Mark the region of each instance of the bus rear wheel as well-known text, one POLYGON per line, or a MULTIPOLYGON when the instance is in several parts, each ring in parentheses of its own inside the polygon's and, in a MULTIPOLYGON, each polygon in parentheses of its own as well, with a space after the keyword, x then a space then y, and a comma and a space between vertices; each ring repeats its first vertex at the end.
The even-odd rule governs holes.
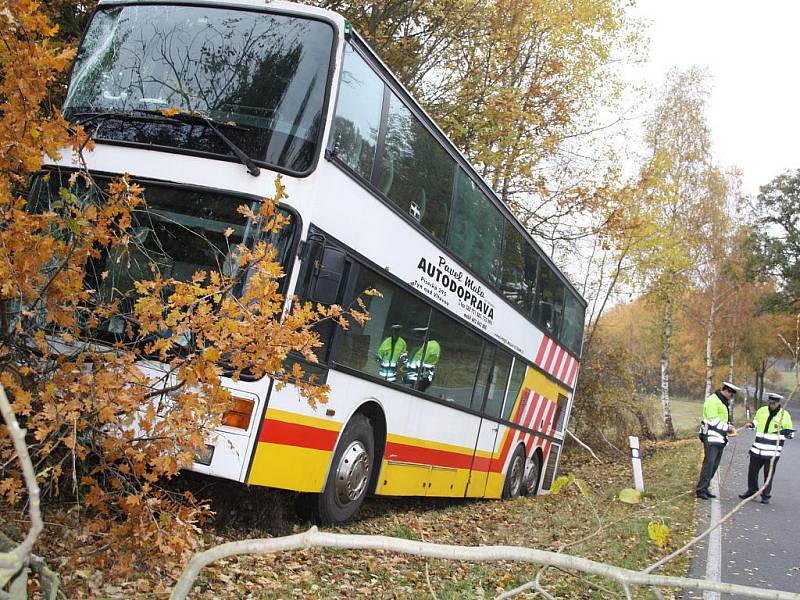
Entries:
POLYGON ((520 494, 522 487, 524 473, 525 459, 524 453, 521 446, 518 446, 513 455, 507 472, 503 489, 502 496, 505 499, 512 499, 517 498, 520 494))
POLYGON ((541 472, 541 459, 538 453, 534 452, 531 458, 531 464, 524 478, 522 489, 521 493, 526 496, 535 496, 538 490, 539 479, 541 472))
POLYGON ((360 507, 367 493, 374 465, 374 440, 372 427, 366 416, 357 413, 348 423, 337 445, 323 492, 318 496, 317 509, 318 520, 323 524, 342 523, 352 518, 360 507))

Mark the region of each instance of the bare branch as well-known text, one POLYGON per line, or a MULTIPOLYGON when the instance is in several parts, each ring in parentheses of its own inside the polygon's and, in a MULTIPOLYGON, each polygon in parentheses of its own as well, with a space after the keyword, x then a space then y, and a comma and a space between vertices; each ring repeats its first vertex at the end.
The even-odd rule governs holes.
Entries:
POLYGON ((741 595, 768 600, 800 600, 800 594, 791 592, 758 588, 747 586, 680 577, 655 575, 623 568, 579 557, 525 547, 499 546, 466 547, 371 535, 355 535, 320 532, 315 526, 304 533, 269 539, 255 539, 232 542, 216 546, 194 555, 179 579, 171 595, 171 600, 185 600, 200 571, 206 566, 218 560, 242 554, 269 554, 282 551, 320 547, 351 549, 380 550, 433 558, 476 562, 491 561, 517 561, 559 567, 566 570, 587 573, 613 579, 624 587, 639 585, 665 587, 675 587, 688 590, 707 591, 741 595))
POLYGON ((602 463, 603 462, 588 445, 583 442, 571 431, 567 428, 567 433, 581 446, 587 450, 597 462, 602 463))
POLYGON ((43 527, 40 509, 40 500, 39 489, 31 459, 27 447, 24 430, 20 428, 10 403, 6 395, 4 386, 0 383, 0 409, 19 461, 28 493, 28 501, 31 520, 31 527, 25 539, 15 548, 8 552, 0 553, 0 581, 6 573, 13 575, 25 565, 31 553, 33 546, 43 527))

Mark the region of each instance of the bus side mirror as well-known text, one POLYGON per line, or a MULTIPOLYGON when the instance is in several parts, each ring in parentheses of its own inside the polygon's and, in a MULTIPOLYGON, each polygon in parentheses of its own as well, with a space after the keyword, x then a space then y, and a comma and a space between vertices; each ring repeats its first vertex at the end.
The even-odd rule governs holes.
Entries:
POLYGON ((337 248, 329 246, 323 242, 313 241, 307 255, 311 261, 311 274, 307 296, 308 300, 328 305, 337 302, 339 295, 339 291, 345 271, 345 252, 337 248))

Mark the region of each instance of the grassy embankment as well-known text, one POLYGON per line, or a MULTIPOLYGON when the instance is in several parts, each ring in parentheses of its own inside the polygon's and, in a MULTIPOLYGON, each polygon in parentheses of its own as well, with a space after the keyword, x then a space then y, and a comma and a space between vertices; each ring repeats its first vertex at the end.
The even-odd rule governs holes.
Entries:
MULTIPOLYGON (((444 543, 467 545, 513 544, 557 551, 563 544, 573 544, 567 552, 631 568, 641 568, 683 544, 694 531, 692 484, 696 476, 699 448, 692 440, 660 445, 647 453, 644 464, 647 493, 641 505, 625 505, 615 498, 621 488, 630 486, 630 463, 626 460, 601 465, 587 462, 587 454, 574 452, 563 461, 562 474, 571 472, 588 483, 591 493, 587 499, 574 485, 557 495, 511 501, 447 501, 431 499, 371 499, 365 504, 360 521, 332 529, 342 533, 377 534, 444 543), (671 527, 668 547, 662 551, 649 540, 646 526, 654 519, 671 527), (584 543, 578 541, 600 530, 584 543)), ((430 598, 434 592, 439 599, 486 598, 534 578, 538 567, 513 563, 466 563, 422 559, 391 554, 333 550, 311 550, 264 557, 243 557, 217 563, 202 574, 192 598, 207 599, 224 597, 281 598, 301 597, 326 598, 430 598)), ((552 570, 543 579, 548 587, 558 598, 595 599, 614 597, 609 591, 593 590, 584 580, 552 570)), ((256 525, 220 528, 208 539, 209 543, 263 535, 256 525)), ((669 565, 662 573, 685 574, 686 558, 669 565)), ((290 530, 298 532, 310 526, 306 522, 289 523, 290 530)), ((615 589, 609 581, 591 580, 615 589)), ((643 590, 637 597, 647 597, 643 590)))
MULTIPOLYGON (((703 398, 671 397, 670 404, 673 423, 678 438, 696 437, 702 414, 703 398)), ((645 413, 653 433, 662 437, 664 430, 660 397, 651 396, 645 399, 646 406, 645 413)))

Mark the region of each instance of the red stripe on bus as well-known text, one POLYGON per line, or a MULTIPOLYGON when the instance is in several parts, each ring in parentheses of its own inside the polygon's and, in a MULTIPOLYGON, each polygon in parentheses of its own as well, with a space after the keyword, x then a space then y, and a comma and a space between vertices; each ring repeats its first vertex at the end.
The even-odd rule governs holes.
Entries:
POLYGON ((542 366, 545 371, 549 373, 552 362, 559 349, 559 347, 554 341, 551 346, 550 350, 544 363, 542 366))
MULTIPOLYGON (((501 470, 510 451, 511 446, 519 436, 519 430, 509 427, 507 430, 502 449, 498 457, 494 462, 492 470, 496 472, 501 470)), ((525 397, 535 399, 537 395, 531 392, 529 388, 526 388, 524 392, 525 397)), ((520 424, 521 410, 518 410, 513 422, 520 424)))
POLYGON ((566 360, 565 360, 558 378, 562 381, 565 381, 568 373, 571 368, 574 361, 573 357, 568 355, 566 360))
POLYGON ((572 368, 567 382, 570 387, 572 387, 574 383, 574 379, 578 368, 580 363, 576 360, 574 363, 572 368))
POLYGON ((564 363, 568 360, 569 356, 567 352, 562 348, 560 351, 552 369, 552 375, 557 378, 559 374, 564 363))
POLYGON ((566 365, 569 363, 570 357, 568 353, 564 352, 563 359, 556 364, 553 370, 553 376, 562 381, 563 377, 561 375, 566 365))
MULTIPOLYGON (((546 400, 543 395, 534 394, 535 401, 532 403, 531 408, 526 416, 524 424, 525 427, 530 428, 530 425, 534 418, 540 411, 543 404, 546 400)), ((529 432, 524 433, 519 431, 517 437, 517 442, 521 441, 525 449, 525 456, 529 455, 531 436, 529 432)))
POLYGON ((537 404, 539 400, 539 395, 534 392, 530 394, 531 400, 524 414, 520 416, 518 423, 524 427, 527 427, 531 415, 536 408, 537 404))
POLYGON ((259 437, 259 441, 321 450, 332 451, 338 438, 338 432, 311 426, 270 419, 266 419, 259 437))
POLYGON ((544 336, 542 341, 540 344, 537 355, 535 360, 535 364, 540 365, 544 357, 545 351, 550 340, 547 336, 544 336))
POLYGON ((522 414, 526 406, 531 394, 530 388, 525 388, 521 394, 520 401, 516 408, 515 412, 511 419, 512 423, 519 423, 522 414))
POLYGON ((554 430, 553 423, 556 410, 558 407, 556 403, 551 403, 551 406, 549 406, 544 419, 544 425, 542 429, 543 433, 550 435, 554 435, 554 430))
MULTIPOLYGON (((456 468, 462 468, 469 469, 473 461, 473 455, 438 449, 427 448, 392 442, 386 442, 386 460, 393 461, 456 468)), ((482 465, 482 470, 487 470, 491 459, 475 456, 475 462, 482 465)))
MULTIPOLYGON (((527 412, 524 417, 523 421, 521 423, 522 426, 528 428, 533 417, 533 416, 538 410, 543 397, 537 393, 533 393, 532 397, 533 399, 527 412)), ((517 431, 514 442, 517 443, 521 441, 525 442, 525 438, 527 434, 521 431, 517 431)))
POLYGON ((532 418, 526 426, 527 427, 536 431, 540 429, 539 423, 546 412, 547 408, 551 403, 546 397, 540 396, 541 400, 533 419, 532 418))

